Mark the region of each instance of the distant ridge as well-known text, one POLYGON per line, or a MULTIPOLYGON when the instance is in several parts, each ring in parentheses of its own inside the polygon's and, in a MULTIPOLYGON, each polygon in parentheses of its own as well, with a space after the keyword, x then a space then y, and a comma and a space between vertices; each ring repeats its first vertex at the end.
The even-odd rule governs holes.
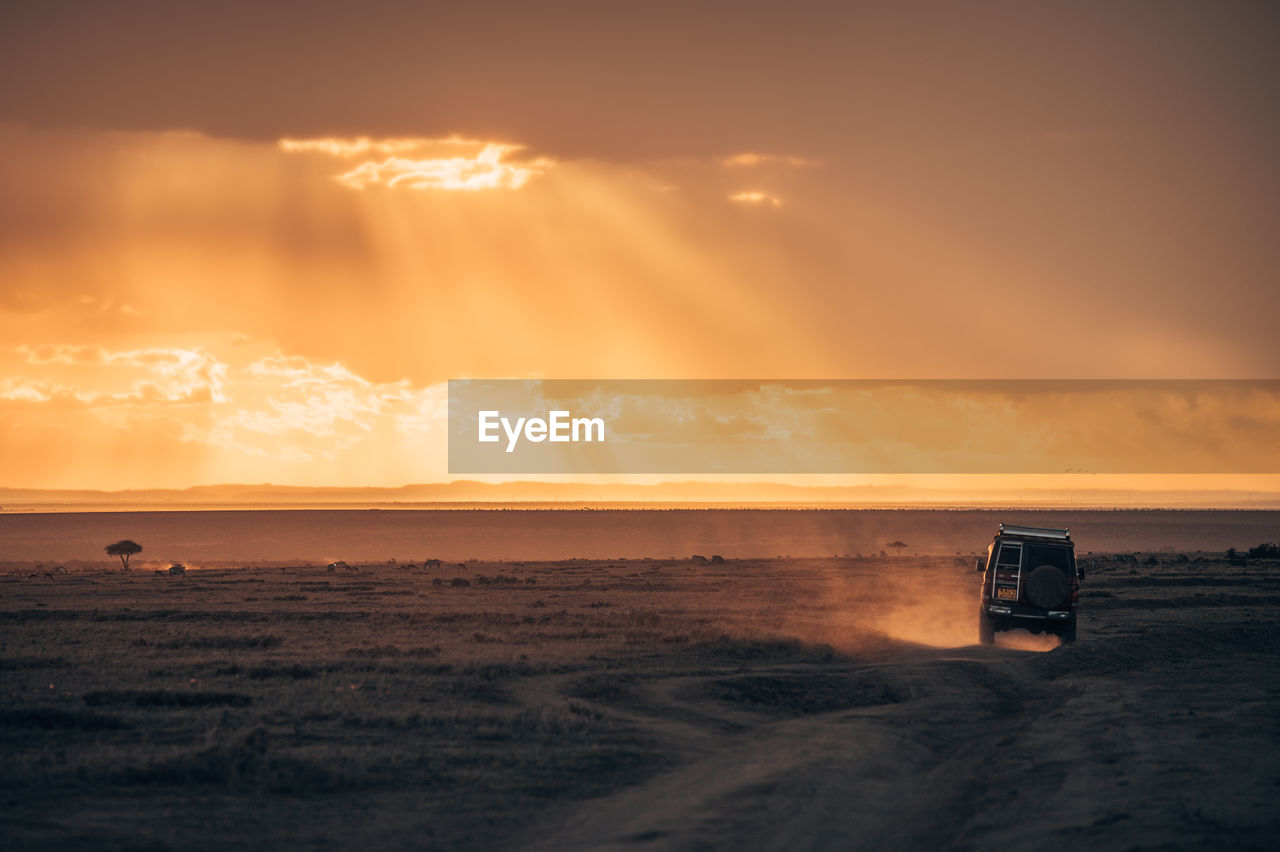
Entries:
POLYGON ((0 507, 7 511, 23 511, 29 508, 120 507, 139 508, 245 506, 371 506, 475 504, 512 505, 542 504, 591 505, 842 506, 1049 506, 1139 508, 1280 508, 1280 492, 1228 490, 1047 489, 934 489, 903 485, 811 486, 778 483, 670 482, 651 484, 605 484, 523 481, 496 483, 459 480, 445 483, 408 484, 398 487, 321 487, 244 484, 203 485, 180 489, 141 489, 119 490, 0 488, 0 507))

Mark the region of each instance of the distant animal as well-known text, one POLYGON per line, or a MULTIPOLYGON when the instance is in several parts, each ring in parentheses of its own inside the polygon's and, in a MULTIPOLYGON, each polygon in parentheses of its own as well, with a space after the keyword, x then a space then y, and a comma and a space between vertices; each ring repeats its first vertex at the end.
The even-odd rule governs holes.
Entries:
POLYGON ((328 564, 327 569, 328 573, 333 573, 340 569, 346 570, 350 570, 348 564, 343 561, 336 561, 328 564))
POLYGON ((169 567, 169 576, 185 576, 187 568, 184 565, 175 563, 169 567))
POLYGON ((443 562, 439 559, 433 559, 429 559, 424 562, 424 567, 429 568, 438 568, 442 567, 443 562))
POLYGON ((696 554, 690 557, 690 562, 695 565, 704 565, 708 564, 708 559, 702 555, 696 554))

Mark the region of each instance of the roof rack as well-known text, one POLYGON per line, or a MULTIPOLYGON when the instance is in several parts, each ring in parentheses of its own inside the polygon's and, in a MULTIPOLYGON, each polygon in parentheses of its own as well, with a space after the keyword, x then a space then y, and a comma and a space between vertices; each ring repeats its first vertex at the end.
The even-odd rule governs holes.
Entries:
POLYGON ((1032 537, 1069 541, 1070 537, 1069 529, 1044 528, 1020 526, 999 523, 999 534, 1003 534, 1032 537))

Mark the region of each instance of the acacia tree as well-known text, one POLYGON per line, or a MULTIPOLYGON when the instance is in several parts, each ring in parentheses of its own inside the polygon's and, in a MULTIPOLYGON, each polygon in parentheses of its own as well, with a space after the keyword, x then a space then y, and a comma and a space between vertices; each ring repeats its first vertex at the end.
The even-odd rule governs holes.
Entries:
POLYGON ((120 540, 105 547, 106 553, 111 556, 118 556, 122 562, 122 570, 127 571, 129 558, 133 555, 142 552, 142 546, 131 540, 120 540))
POLYGON ((887 546, 895 548, 898 556, 901 556, 901 549, 909 545, 901 540, 897 540, 890 543, 887 546))

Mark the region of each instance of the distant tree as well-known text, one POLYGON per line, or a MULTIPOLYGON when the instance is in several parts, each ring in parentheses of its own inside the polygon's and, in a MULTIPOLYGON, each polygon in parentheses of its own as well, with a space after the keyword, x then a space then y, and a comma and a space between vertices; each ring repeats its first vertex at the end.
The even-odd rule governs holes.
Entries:
POLYGON ((901 540, 896 540, 896 541, 888 543, 887 547, 892 547, 896 549, 898 557, 899 555, 900 557, 902 549, 909 545, 901 540))
POLYGON ((105 552, 111 556, 118 556, 122 562, 122 570, 127 571, 129 558, 134 555, 143 551, 142 546, 131 540, 121 540, 105 546, 105 552))

